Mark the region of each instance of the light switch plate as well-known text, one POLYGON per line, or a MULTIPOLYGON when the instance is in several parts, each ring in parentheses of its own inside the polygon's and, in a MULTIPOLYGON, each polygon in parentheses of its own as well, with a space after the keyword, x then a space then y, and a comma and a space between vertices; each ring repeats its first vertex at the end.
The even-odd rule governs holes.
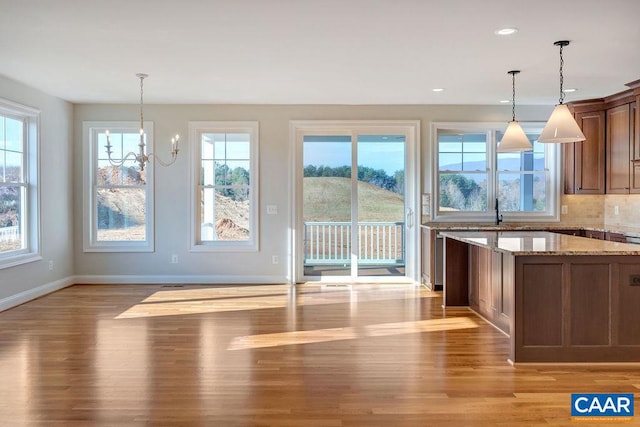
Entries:
POLYGON ((267 205, 266 207, 266 211, 268 215, 277 215, 277 205, 267 205))

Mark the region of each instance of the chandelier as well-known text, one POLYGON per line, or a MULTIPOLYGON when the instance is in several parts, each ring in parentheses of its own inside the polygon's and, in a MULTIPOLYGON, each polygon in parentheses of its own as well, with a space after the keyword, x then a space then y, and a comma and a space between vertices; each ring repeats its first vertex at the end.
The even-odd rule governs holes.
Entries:
POLYGON ((122 159, 112 159, 112 148, 109 130, 106 130, 107 143, 105 147, 108 155, 108 159, 111 164, 115 166, 120 166, 130 159, 134 159, 137 163, 141 171, 143 171, 146 163, 150 162, 153 157, 161 166, 170 166, 176 161, 179 150, 179 136, 177 133, 171 140, 172 147, 170 154, 170 159, 167 163, 161 159, 154 153, 147 153, 145 141, 146 135, 144 129, 143 100, 143 80, 149 75, 141 73, 136 74, 140 81, 140 123, 138 153, 132 151, 123 156, 122 159))

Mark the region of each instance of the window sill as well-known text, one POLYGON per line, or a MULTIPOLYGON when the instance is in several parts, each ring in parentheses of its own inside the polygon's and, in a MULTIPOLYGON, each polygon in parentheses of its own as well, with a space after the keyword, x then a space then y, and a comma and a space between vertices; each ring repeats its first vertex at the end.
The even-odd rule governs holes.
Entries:
POLYGON ((118 245, 92 246, 83 248, 83 252, 88 253, 96 252, 127 253, 142 253, 146 252, 149 253, 154 252, 154 247, 145 244, 144 246, 122 245, 118 245))
POLYGON ((207 244, 195 244, 190 247, 189 251, 192 252, 252 252, 257 252, 258 248, 257 244, 253 242, 215 242, 207 244))
POLYGON ((20 265, 29 263, 39 261, 43 259, 41 255, 37 253, 26 253, 13 256, 9 256, 5 258, 0 258, 0 270, 3 269, 13 267, 20 265))

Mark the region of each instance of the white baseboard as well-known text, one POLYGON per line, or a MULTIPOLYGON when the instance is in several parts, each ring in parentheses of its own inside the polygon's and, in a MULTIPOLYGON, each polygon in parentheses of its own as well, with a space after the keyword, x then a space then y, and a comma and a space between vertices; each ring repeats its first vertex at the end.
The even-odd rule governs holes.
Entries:
POLYGON ((74 277, 70 276, 65 278, 36 287, 2 299, 0 299, 0 311, 3 311, 12 308, 30 301, 45 295, 75 284, 74 277))
POLYGON ((286 276, 268 276, 262 275, 252 276, 230 275, 77 275, 73 277, 73 284, 288 284, 289 282, 286 276))

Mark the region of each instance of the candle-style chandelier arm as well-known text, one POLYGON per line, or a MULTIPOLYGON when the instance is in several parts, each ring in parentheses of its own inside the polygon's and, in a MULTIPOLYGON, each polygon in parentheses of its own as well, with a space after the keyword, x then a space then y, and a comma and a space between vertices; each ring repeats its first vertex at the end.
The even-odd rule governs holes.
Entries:
POLYGON ((146 153, 143 107, 144 103, 143 96, 143 80, 149 75, 141 73, 136 74, 140 81, 140 116, 139 114, 140 126, 139 153, 131 152, 124 155, 122 159, 112 159, 112 148, 109 131, 106 130, 107 143, 105 146, 107 153, 108 161, 115 166, 122 166, 128 159, 134 159, 138 164, 141 171, 144 170, 146 164, 153 158, 161 165, 166 167, 172 165, 177 159, 179 151, 179 134, 171 139, 172 147, 170 152, 171 160, 166 162, 161 159, 154 153, 146 153))
POLYGON ((107 143, 105 147, 107 154, 107 158, 110 163, 115 166, 122 166, 127 160, 134 159, 139 162, 139 155, 134 152, 130 152, 125 155, 120 159, 113 159, 112 156, 113 153, 112 148, 110 134, 109 130, 106 130, 105 133, 107 139, 107 143))
POLYGON ((171 140, 172 144, 172 149, 170 153, 171 159, 167 162, 164 161, 154 153, 150 153, 146 156, 149 159, 153 158, 162 166, 166 167, 172 165, 177 159, 178 154, 180 150, 179 151, 178 145, 179 135, 177 135, 171 140))

